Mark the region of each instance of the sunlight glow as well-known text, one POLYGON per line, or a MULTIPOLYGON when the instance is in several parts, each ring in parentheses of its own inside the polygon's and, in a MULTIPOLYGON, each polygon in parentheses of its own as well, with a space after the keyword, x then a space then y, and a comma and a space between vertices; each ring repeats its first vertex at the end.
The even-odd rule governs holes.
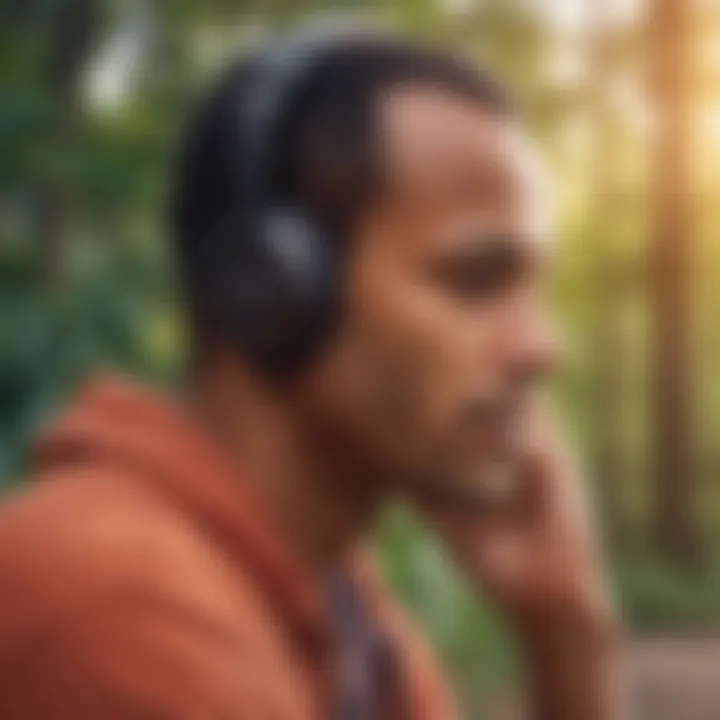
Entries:
POLYGON ((634 21, 646 4, 646 0, 525 0, 561 31, 577 32, 587 28, 596 18, 601 17, 605 23, 612 25, 625 25, 634 21))

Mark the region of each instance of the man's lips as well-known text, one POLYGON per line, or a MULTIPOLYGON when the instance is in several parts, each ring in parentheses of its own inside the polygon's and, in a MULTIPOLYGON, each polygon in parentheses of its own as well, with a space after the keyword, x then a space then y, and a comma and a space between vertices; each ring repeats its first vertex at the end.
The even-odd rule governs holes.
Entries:
POLYGON ((462 415, 461 422, 464 427, 475 428, 486 432, 490 431, 517 428, 522 425, 527 414, 527 402, 521 399, 513 399, 509 400, 480 400, 468 405, 462 415))
POLYGON ((476 403, 472 410, 468 409, 463 416, 461 424, 458 428, 460 442, 471 455, 488 453, 500 456, 512 455, 523 446, 529 405, 525 400, 476 403))

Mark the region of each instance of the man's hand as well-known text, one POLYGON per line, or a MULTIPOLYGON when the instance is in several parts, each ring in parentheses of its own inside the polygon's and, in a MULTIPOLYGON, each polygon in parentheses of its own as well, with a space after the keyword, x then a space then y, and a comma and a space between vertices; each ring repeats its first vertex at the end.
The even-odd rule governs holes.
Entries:
POLYGON ((599 545, 584 495, 579 471, 550 418, 539 415, 528 422, 525 456, 518 462, 515 491, 495 510, 478 511, 470 502, 464 507, 425 508, 453 549, 472 580, 508 614, 524 647, 533 686, 534 717, 558 720, 604 720, 618 716, 612 711, 617 649, 615 616, 602 570, 599 545))

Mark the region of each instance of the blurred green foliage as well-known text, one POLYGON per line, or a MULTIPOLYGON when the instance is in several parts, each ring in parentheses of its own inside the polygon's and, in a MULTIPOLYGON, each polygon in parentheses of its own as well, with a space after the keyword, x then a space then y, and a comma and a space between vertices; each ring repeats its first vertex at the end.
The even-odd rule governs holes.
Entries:
POLYGON ((709 628, 717 628, 720 623, 720 569, 714 564, 700 576, 673 568, 651 557, 636 557, 627 562, 618 562, 616 572, 618 580, 619 595, 630 625, 638 631, 655 632, 659 630, 673 634, 706 634, 709 628))

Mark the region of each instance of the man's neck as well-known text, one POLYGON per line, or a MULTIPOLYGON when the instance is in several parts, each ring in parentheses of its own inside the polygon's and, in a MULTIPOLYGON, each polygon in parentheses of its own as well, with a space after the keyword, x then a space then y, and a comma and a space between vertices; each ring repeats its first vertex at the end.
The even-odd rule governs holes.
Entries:
POLYGON ((281 536, 314 572, 324 575, 335 567, 372 522, 379 502, 379 491, 367 477, 360 477, 364 471, 330 444, 330 440, 317 436, 308 425, 300 420, 280 392, 250 377, 239 377, 233 371, 231 383, 221 372, 206 375, 192 384, 190 396, 192 408, 202 424, 220 441, 244 482, 248 482, 266 507, 281 536))

